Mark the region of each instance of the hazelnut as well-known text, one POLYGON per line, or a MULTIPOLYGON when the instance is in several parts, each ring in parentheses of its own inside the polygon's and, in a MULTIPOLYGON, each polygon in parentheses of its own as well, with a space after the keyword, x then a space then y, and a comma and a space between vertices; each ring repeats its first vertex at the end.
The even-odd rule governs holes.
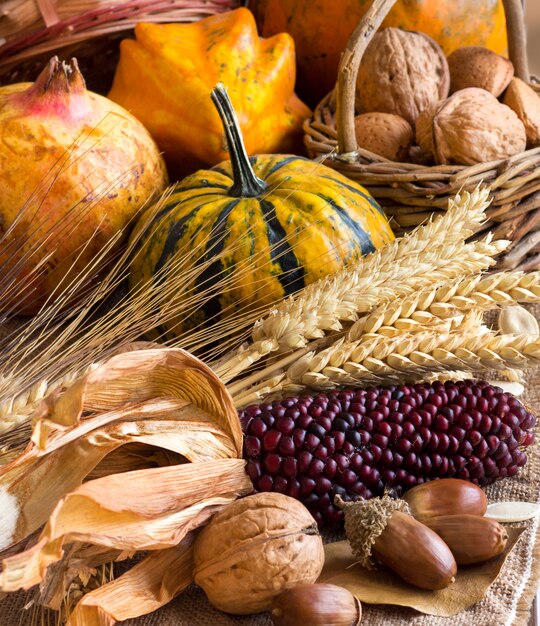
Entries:
POLYGON ((456 50, 449 55, 448 59, 451 81, 450 93, 453 93, 462 89, 473 87, 481 88, 492 93, 495 97, 499 97, 511 80, 514 74, 513 64, 507 59, 486 48, 478 46, 468 46, 456 50))
POLYGON ((526 144, 525 127, 511 108, 501 103, 490 93, 482 89, 468 88, 459 91, 440 103, 434 110, 422 117, 417 125, 416 138, 421 148, 432 153, 436 162, 440 164, 452 164, 471 165, 477 163, 493 161, 507 158, 525 150, 526 144))
POLYGON ((522 80, 518 78, 513 78, 508 87, 503 99, 504 104, 511 108, 517 115, 524 125, 526 133, 528 147, 534 147, 540 145, 540 98, 538 94, 522 80))
POLYGON ((358 146, 392 161, 404 161, 407 157, 414 135, 412 127, 405 119, 397 115, 378 112, 359 114, 355 119, 355 133, 358 146))
POLYGON ((450 82, 448 65, 442 49, 433 39, 422 33, 401 30, 397 28, 386 28, 375 35, 366 50, 360 65, 356 89, 356 101, 359 112, 369 112, 376 111, 395 114, 405 118, 413 127, 420 112, 448 95, 450 82))

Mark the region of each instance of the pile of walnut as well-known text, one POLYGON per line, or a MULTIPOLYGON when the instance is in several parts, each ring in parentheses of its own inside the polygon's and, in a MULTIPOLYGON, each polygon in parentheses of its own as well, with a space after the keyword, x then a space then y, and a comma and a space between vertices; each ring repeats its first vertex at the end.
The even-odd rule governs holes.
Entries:
POLYGON ((356 104, 359 115, 354 119, 358 146, 392 161, 467 165, 504 159, 540 144, 540 97, 523 81, 514 77, 514 68, 509 60, 483 47, 466 47, 454 51, 447 59, 438 44, 425 34, 388 28, 376 34, 367 49, 361 62, 356 88, 356 104))

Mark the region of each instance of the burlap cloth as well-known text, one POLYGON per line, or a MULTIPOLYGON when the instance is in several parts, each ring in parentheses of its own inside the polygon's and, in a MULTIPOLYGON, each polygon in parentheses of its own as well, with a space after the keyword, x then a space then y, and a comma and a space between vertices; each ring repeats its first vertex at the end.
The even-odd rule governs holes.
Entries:
MULTIPOLYGON (((445 618, 423 615, 410 609, 386 606, 364 605, 362 624, 372 626, 527 626, 540 578, 540 518, 525 523, 526 529, 507 560, 499 577, 492 585, 482 601, 453 617, 445 618)), ((155 613, 138 619, 122 622, 127 626, 269 626, 273 623, 267 614, 242 617, 229 616, 214 609, 207 601, 203 592, 193 585, 179 597, 155 613)), ((540 502, 540 426, 537 430, 539 441, 528 449, 528 462, 517 477, 501 481, 485 489, 490 500, 517 500, 540 502)), ((0 626, 26 626, 43 623, 32 619, 32 610, 22 610, 30 597, 29 593, 19 593, 6 596, 0 604, 0 626)), ((536 414, 540 415, 540 369, 530 371, 526 379, 526 392, 522 399, 536 414)), ((531 309, 540 320, 540 304, 531 309)), ((342 539, 342 535, 326 536, 327 541, 342 539)), ((51 620, 42 622, 47 625, 56 623, 51 620)))

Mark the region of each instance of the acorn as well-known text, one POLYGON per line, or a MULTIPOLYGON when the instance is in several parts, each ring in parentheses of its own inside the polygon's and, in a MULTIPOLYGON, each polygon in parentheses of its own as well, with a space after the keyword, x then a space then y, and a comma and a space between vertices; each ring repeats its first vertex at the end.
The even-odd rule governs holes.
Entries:
POLYGON ((506 547, 508 536, 506 529, 495 520, 475 515, 460 514, 436 517, 426 520, 425 524, 441 537, 450 549, 458 565, 466 565, 484 562, 501 554, 506 547))
POLYGON ((408 505, 402 500, 396 500, 387 495, 365 501, 346 502, 338 495, 335 499, 336 505, 344 511, 345 531, 354 555, 362 566, 370 568, 380 562, 387 566, 407 582, 420 588, 434 590, 443 588, 454 582, 457 569, 457 564, 448 546, 435 532, 408 514, 408 505))
POLYGON ((486 495, 480 487, 468 481, 454 478, 447 478, 423 483, 414 487, 404 494, 402 498, 409 506, 411 514, 417 519, 424 522, 429 518, 449 515, 464 514, 483 516, 486 512, 488 503, 486 495))
POLYGON ((286 590, 274 599, 271 611, 272 622, 276 626, 296 626, 303 624, 314 626, 356 626, 360 624, 362 613, 360 601, 346 589, 335 585, 319 583, 320 584, 302 584, 286 590))
POLYGON ((441 589, 454 582, 457 569, 456 561, 450 549, 439 535, 428 527, 409 515, 400 511, 394 511, 388 520, 385 528, 374 544, 372 551, 373 555, 407 582, 420 588, 432 590, 441 589))

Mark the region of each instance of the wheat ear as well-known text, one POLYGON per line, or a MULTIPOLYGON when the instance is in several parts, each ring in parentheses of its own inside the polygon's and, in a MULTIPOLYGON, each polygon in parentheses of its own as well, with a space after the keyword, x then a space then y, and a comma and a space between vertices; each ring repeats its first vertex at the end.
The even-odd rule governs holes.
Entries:
POLYGON ((387 326, 394 326, 399 330, 412 331, 416 325, 420 328, 427 326, 441 325, 446 321, 454 320, 468 310, 475 309, 485 311, 506 306, 511 306, 521 303, 532 303, 540 301, 540 272, 525 274, 521 272, 495 273, 489 276, 475 275, 465 278, 458 278, 438 286, 427 288, 400 299, 383 303, 369 314, 359 319, 348 331, 347 338, 352 341, 359 338, 362 334, 376 332, 387 326))
POLYGON ((287 372, 287 380, 282 383, 286 387, 289 380, 295 385, 320 389, 332 388, 338 385, 356 385, 370 383, 392 382, 400 380, 413 381, 425 380, 426 374, 448 371, 457 371, 480 372, 492 369, 505 370, 509 368, 524 369, 538 365, 540 361, 540 337, 496 335, 488 332, 481 335, 457 333, 439 337, 433 336, 421 337, 417 336, 399 339, 393 344, 388 343, 372 356, 368 356, 360 362, 349 360, 340 367, 327 366, 322 372, 306 372, 296 380, 293 379, 295 372, 287 372))

